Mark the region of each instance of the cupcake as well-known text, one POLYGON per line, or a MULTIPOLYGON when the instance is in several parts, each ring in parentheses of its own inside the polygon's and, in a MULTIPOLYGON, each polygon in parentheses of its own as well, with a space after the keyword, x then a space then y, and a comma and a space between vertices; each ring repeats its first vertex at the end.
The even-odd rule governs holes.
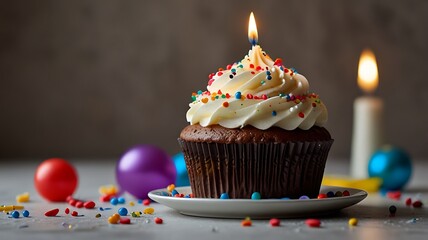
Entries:
POLYGON ((281 59, 272 60, 266 52, 258 45, 254 45, 248 54, 240 61, 209 75, 207 90, 200 90, 192 95, 192 101, 186 117, 190 124, 183 129, 178 140, 184 154, 192 190, 195 197, 206 198, 217 198, 223 193, 227 193, 232 198, 251 198, 252 193, 259 192, 262 198, 297 198, 303 195, 316 199, 320 188, 328 153, 333 141, 329 133, 323 126, 327 120, 327 109, 316 93, 309 92, 308 80, 292 68, 284 67, 281 59))

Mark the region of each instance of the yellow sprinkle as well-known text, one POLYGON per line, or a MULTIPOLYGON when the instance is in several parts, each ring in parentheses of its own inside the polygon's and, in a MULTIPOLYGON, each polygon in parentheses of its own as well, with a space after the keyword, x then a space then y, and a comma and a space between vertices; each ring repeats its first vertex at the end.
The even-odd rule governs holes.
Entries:
POLYGON ((0 211, 9 211, 16 210, 20 210, 24 209, 24 206, 12 205, 8 205, 10 206, 4 206, 0 207, 0 211))
POLYGON ((117 214, 114 214, 108 218, 108 222, 111 224, 117 224, 120 219, 120 215, 116 213, 117 214))
POLYGON ((143 212, 145 214, 153 214, 154 212, 154 208, 148 207, 150 208, 145 208, 143 212))
POLYGON ((99 193, 102 195, 116 195, 117 193, 117 187, 114 185, 104 185, 106 186, 101 186, 99 189, 99 193))
POLYGON ((27 192, 20 194, 16 196, 16 199, 17 203, 28 202, 29 202, 30 198, 30 196, 28 192, 27 192))
POLYGON ((350 218, 348 222, 349 225, 352 226, 356 226, 358 223, 358 219, 354 218, 350 218))
POLYGON ((130 201, 129 204, 130 206, 134 206, 136 204, 132 201, 130 201))
POLYGON ((175 188, 175 185, 173 184, 171 184, 167 186, 167 188, 168 192, 172 192, 175 188))

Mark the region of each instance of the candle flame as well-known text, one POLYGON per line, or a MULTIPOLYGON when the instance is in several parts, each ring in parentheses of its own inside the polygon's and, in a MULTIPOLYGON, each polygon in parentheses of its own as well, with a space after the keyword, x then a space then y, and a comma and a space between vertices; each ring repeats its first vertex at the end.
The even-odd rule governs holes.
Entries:
POLYGON ((374 53, 370 50, 369 49, 365 49, 361 54, 359 62, 358 73, 358 84, 360 88, 369 93, 374 91, 377 88, 378 84, 378 70, 376 60, 374 53))
POLYGON ((248 32, 248 36, 249 40, 252 45, 256 45, 258 41, 258 36, 257 27, 255 19, 253 12, 251 12, 249 20, 248 32))

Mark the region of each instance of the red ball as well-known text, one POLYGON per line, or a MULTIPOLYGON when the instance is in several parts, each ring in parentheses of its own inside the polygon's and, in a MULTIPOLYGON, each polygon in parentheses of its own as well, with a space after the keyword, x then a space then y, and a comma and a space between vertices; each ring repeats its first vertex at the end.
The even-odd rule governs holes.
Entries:
POLYGON ((36 189, 41 196, 50 201, 55 202, 61 202, 66 201, 67 197, 73 194, 77 186, 78 181, 78 177, 75 168, 65 160, 60 158, 51 158, 41 163, 38 167, 35 174, 34 181, 36 189))

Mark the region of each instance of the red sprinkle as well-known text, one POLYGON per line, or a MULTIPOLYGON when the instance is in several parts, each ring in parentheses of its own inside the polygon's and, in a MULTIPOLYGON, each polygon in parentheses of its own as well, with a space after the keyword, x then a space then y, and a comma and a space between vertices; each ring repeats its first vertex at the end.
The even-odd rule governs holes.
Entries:
POLYGON ((214 79, 210 79, 208 82, 208 87, 209 85, 210 87, 215 80, 214 79))
POLYGON ((144 199, 143 201, 143 205, 148 206, 150 205, 151 201, 148 199, 144 199))
POLYGON ((350 196, 350 192, 348 190, 344 190, 346 191, 343 191, 343 196, 350 196))
POLYGON ((401 192, 399 191, 391 191, 387 192, 387 197, 394 200, 399 200, 401 197, 401 192))
POLYGON ((303 112, 299 112, 298 116, 301 118, 305 118, 303 117, 305 116, 303 112))
POLYGON ((79 202, 76 202, 75 207, 78 208, 82 208, 84 205, 85 204, 81 201, 77 201, 79 202))
POLYGON ((72 199, 68 201, 69 205, 74 206, 76 205, 77 201, 78 200, 72 199))
POLYGON ((45 212, 45 216, 50 217, 56 216, 59 212, 59 209, 51 209, 53 210, 48 210, 50 211, 45 212))
POLYGON ((66 214, 69 214, 70 212, 69 208, 66 208, 65 211, 66 214))
POLYGON ((179 194, 175 194, 174 197, 183 198, 184 196, 184 194, 177 193, 179 194))
POLYGON ((68 202, 74 198, 70 195, 68 197, 67 195, 66 202, 68 202))
POLYGON ((120 224, 130 224, 131 223, 130 218, 120 218, 120 222, 119 220, 120 224))
POLYGON ((250 64, 250 66, 249 64, 250 68, 254 68, 254 64, 250 64))
POLYGON ((262 99, 266 100, 268 98, 266 94, 263 94, 262 97, 262 99))
POLYGON ((255 72, 253 71, 251 71, 251 74, 255 74, 255 72))
POLYGON ((163 219, 158 217, 157 216, 154 220, 156 224, 162 224, 163 223, 163 219))
POLYGON ((227 107, 225 108, 229 107, 229 103, 227 102, 223 102, 223 107, 227 107))
POLYGON ((113 196, 111 195, 104 195, 100 196, 99 200, 102 202, 109 202, 110 200, 113 196))
POLYGON ((421 208, 423 205, 423 203, 419 200, 416 201, 412 203, 414 204, 412 204, 414 208, 421 208))
POLYGON ((411 206, 412 204, 412 199, 411 198, 407 198, 405 201, 406 206, 411 206))
POLYGON ((316 103, 312 103, 312 107, 316 107, 316 103))
POLYGON ((256 69, 258 71, 262 69, 260 66, 257 66, 256 69))
POLYGON ((277 58, 274 62, 274 65, 278 65, 278 66, 282 65, 282 59, 281 58, 277 58))
POLYGON ((327 198, 327 195, 323 193, 320 193, 317 198, 320 199, 327 198))
POLYGON ((276 218, 271 218, 269 222, 272 227, 275 227, 280 226, 280 220, 276 218))
POLYGON ((226 68, 228 69, 226 70, 230 70, 232 67, 232 66, 230 63, 229 66, 228 64, 226 68))
POLYGON ((78 216, 78 212, 76 211, 74 211, 70 214, 75 217, 78 216))
POLYGON ((90 209, 94 208, 96 204, 94 204, 96 203, 92 201, 88 201, 84 203, 83 206, 88 209, 90 209))
POLYGON ((241 226, 246 227, 252 226, 252 221, 250 219, 246 219, 241 222, 241 226))
POLYGON ((320 227, 321 223, 321 221, 317 219, 307 219, 305 222, 306 225, 310 227, 320 227))
POLYGON ((251 94, 247 94, 247 99, 253 99, 253 95, 251 94))
POLYGON ((223 74, 223 72, 219 72, 221 71, 217 72, 218 77, 219 76, 222 76, 223 74))

